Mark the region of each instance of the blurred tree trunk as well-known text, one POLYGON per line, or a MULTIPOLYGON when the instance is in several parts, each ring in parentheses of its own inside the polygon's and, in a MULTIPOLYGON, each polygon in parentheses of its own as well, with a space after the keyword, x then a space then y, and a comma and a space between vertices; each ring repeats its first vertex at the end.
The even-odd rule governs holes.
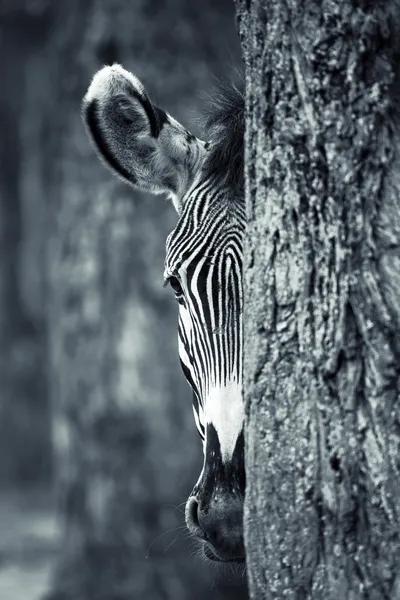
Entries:
MULTIPOLYGON (((158 90, 160 101, 181 118, 195 89, 210 83, 208 71, 214 63, 220 66, 224 49, 217 40, 201 48, 196 48, 196 28, 200 25, 181 0, 168 4, 149 2, 133 6, 125 1, 73 0, 60 4, 49 51, 53 57, 54 109, 48 119, 51 143, 48 147, 48 162, 51 178, 47 193, 52 211, 51 237, 48 248, 49 288, 49 356, 58 496, 65 529, 60 560, 49 599, 114 600, 140 598, 185 600, 228 596, 228 582, 211 589, 206 570, 193 557, 164 551, 179 532, 157 548, 157 537, 177 522, 171 506, 185 500, 200 471, 200 448, 192 421, 189 392, 179 372, 176 338, 177 316, 173 300, 161 286, 165 240, 176 219, 172 208, 159 198, 146 198, 117 182, 100 163, 88 141, 80 116, 80 103, 93 74, 103 63, 121 62, 158 90)), ((207 30, 217 32, 225 18, 215 10, 199 16, 207 30)))
POLYGON ((256 600, 289 598, 394 600, 400 598, 400 401, 399 390, 400 336, 400 154, 398 50, 400 17, 397 2, 377 3, 360 0, 248 2, 236 0, 247 74, 246 196, 248 227, 245 266, 245 394, 247 410, 247 482, 245 523, 250 595, 256 600))
MULTIPOLYGON (((25 78, 28 63, 27 54, 34 49, 43 33, 46 24, 39 14, 32 15, 26 9, 24 3, 20 2, 8 7, 5 2, 0 8, 0 53, 3 59, 0 63, 0 75, 3 82, 0 93, 1 134, 0 155, 0 486, 5 486, 49 482, 51 462, 48 407, 45 380, 45 340, 43 314, 32 310, 29 300, 35 293, 29 279, 23 289, 21 275, 26 257, 31 255, 22 251, 22 244, 27 234, 34 230, 25 212, 20 184, 26 157, 38 156, 38 148, 31 137, 21 140, 21 124, 29 103, 29 97, 26 93, 25 78)), ((34 206, 36 215, 42 214, 37 203, 41 201, 32 186, 29 191, 30 206, 34 206)), ((26 270, 34 273, 33 278, 39 278, 44 272, 37 261, 34 269, 26 270)), ((43 239, 43 228, 35 229, 35 240, 43 239)), ((40 123, 41 116, 39 112, 35 117, 35 122, 40 123)))

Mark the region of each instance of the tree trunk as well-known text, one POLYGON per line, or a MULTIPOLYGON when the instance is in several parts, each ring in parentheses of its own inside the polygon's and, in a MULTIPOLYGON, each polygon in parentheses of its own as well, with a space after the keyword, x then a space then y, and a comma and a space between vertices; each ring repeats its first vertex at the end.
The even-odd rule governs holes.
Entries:
POLYGON ((394 600, 400 598, 400 182, 400 133, 398 113, 398 60, 400 15, 397 2, 370 2, 366 0, 278 0, 274 2, 237 0, 237 12, 246 66, 247 98, 246 171, 246 200, 248 219, 245 259, 245 352, 244 369, 247 424, 245 531, 250 592, 253 599, 394 600))
POLYGON ((183 120, 195 88, 210 87, 209 72, 221 70, 223 47, 216 33, 226 22, 225 13, 212 10, 198 13, 183 0, 164 5, 160 2, 128 3, 124 0, 71 0, 60 5, 52 46, 55 99, 53 112, 49 117, 52 144, 48 156, 52 177, 48 195, 53 216, 48 256, 50 274, 49 297, 49 339, 58 493, 65 530, 61 556, 49 598, 53 600, 126 600, 133 598, 193 600, 228 594, 229 584, 223 581, 211 591, 206 568, 196 561, 188 544, 175 544, 184 515, 178 521, 175 506, 185 500, 200 473, 201 445, 195 434, 189 390, 180 373, 177 348, 177 311, 173 300, 162 285, 165 239, 177 220, 172 207, 160 198, 145 198, 124 185, 115 183, 111 174, 101 165, 88 141, 80 115, 80 103, 95 71, 106 63, 120 62, 157 90, 158 102, 183 120), (198 19, 210 36, 210 44, 197 47, 198 19), (163 536, 172 527, 173 535, 163 536))
MULTIPOLYGON (((28 66, 27 53, 40 44, 47 25, 46 16, 40 11, 32 16, 23 2, 16 2, 11 7, 1 4, 0 9, 0 54, 7 59, 0 62, 0 76, 2 83, 0 94, 1 134, 0 153, 0 487, 49 482, 51 471, 49 423, 44 359, 45 353, 43 315, 32 309, 29 299, 35 295, 36 281, 44 276, 37 260, 33 265, 30 252, 20 249, 28 237, 37 241, 44 239, 43 227, 33 227, 26 211, 20 182, 28 159, 38 154, 31 135, 24 139, 21 133, 21 125, 32 97, 24 84, 28 66), (23 282, 22 271, 33 274, 23 282), (33 268, 25 269, 27 261, 33 268)), ((31 181, 27 182, 27 194, 36 217, 44 215, 40 208, 41 198, 37 197, 31 181)), ((35 114, 35 123, 40 125, 41 115, 35 114)))

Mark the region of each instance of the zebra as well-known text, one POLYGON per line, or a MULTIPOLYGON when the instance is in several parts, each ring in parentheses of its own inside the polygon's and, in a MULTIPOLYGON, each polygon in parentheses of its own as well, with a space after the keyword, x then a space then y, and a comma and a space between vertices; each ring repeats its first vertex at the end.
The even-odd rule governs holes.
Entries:
POLYGON ((167 238, 164 278, 173 290, 179 307, 179 355, 184 374, 192 389, 194 419, 202 440, 204 457, 203 468, 186 504, 185 517, 189 531, 200 540, 206 559, 223 562, 244 562, 245 556, 243 538, 243 504, 245 489, 244 448, 244 405, 242 397, 242 262, 245 221, 243 174, 244 148, 244 96, 235 86, 221 86, 206 124, 207 142, 203 141, 193 135, 171 116, 152 103, 139 79, 119 64, 101 68, 95 75, 83 100, 82 112, 87 131, 102 160, 123 180, 135 187, 156 194, 165 194, 171 199, 178 215, 177 225, 167 238))

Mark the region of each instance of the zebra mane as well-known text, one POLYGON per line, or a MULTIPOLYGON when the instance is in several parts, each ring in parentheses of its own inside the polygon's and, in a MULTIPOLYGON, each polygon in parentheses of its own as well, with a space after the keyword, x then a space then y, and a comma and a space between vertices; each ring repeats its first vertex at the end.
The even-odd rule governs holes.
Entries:
POLYGON ((243 197, 244 191, 244 143, 245 121, 245 104, 244 93, 233 84, 219 82, 208 113, 206 117, 206 139, 210 142, 209 151, 204 167, 208 173, 213 175, 233 189, 237 197, 243 197))

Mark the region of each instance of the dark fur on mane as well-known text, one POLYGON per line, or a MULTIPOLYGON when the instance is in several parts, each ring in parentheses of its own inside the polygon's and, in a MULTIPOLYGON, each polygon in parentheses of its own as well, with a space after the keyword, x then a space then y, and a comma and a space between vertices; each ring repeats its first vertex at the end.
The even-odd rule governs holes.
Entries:
POLYGON ((233 84, 219 83, 218 87, 213 96, 212 103, 206 121, 206 139, 210 143, 209 152, 204 165, 206 172, 215 176, 232 189, 237 197, 243 197, 244 193, 244 143, 245 121, 245 106, 244 93, 233 84))

